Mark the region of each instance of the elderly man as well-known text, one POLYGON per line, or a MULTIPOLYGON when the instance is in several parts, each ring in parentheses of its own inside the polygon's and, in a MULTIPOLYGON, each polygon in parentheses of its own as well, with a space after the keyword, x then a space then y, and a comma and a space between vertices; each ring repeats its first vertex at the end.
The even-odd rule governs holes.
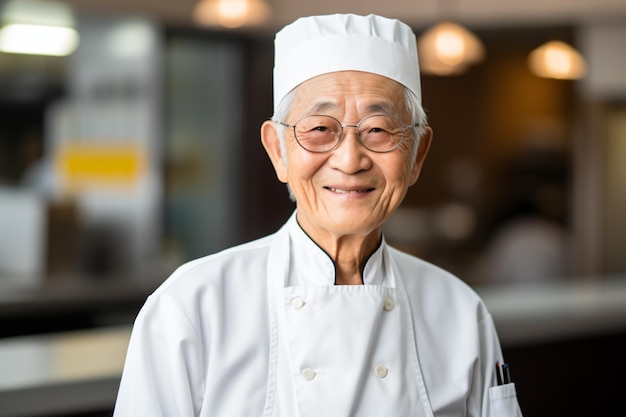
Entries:
POLYGON ((422 108, 415 37, 409 27, 397 21, 376 16, 334 15, 299 19, 277 34, 274 80, 275 116, 261 127, 261 138, 279 180, 287 184, 298 209, 278 233, 189 263, 177 270, 147 301, 135 323, 115 411, 115 416, 298 417, 520 416, 514 384, 496 377, 496 363, 503 360, 491 317, 478 297, 457 278, 423 261, 387 246, 380 227, 401 203, 409 187, 416 182, 433 137, 422 108))

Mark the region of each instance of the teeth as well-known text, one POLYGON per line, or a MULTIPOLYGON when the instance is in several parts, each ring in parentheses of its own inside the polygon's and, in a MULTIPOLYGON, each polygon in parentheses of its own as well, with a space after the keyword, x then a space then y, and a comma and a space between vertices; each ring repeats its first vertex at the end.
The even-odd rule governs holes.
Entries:
POLYGON ((328 189, 333 192, 344 194, 359 193, 363 193, 368 191, 367 189, 359 190, 346 190, 335 188, 333 188, 329 187, 328 189))

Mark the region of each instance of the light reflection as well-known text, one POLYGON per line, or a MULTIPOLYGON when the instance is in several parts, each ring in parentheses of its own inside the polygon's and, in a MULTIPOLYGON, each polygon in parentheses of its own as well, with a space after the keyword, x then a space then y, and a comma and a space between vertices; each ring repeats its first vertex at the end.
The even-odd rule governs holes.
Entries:
POLYGON ((108 36, 108 45, 112 54, 121 59, 141 58, 147 56, 156 46, 155 34, 153 29, 148 23, 141 21, 130 21, 121 23, 117 27, 112 28, 108 36))

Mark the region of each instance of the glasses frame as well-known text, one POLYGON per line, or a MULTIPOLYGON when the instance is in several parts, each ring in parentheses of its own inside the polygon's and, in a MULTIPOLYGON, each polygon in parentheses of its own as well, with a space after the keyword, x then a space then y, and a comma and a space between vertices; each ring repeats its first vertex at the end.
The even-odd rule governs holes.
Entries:
POLYGON ((407 130, 420 126, 420 122, 412 125, 403 125, 401 119, 395 115, 382 113, 380 114, 374 114, 366 116, 359 121, 356 125, 352 124, 343 124, 336 118, 330 115, 316 114, 307 115, 300 118, 292 125, 278 120, 273 120, 274 122, 279 124, 286 128, 290 128, 293 129, 293 134, 296 141, 300 147, 309 152, 316 153, 327 153, 333 151, 339 146, 343 139, 344 128, 351 127, 356 129, 356 135, 359 142, 363 147, 372 152, 379 153, 388 153, 393 151, 399 147, 404 140, 407 130), (298 139, 296 132, 296 125, 303 119, 309 117, 327 117, 336 121, 341 128, 339 132, 339 137, 335 144, 330 149, 321 151, 316 151, 308 149, 302 145, 298 139), (359 132, 359 127, 365 120, 377 116, 381 116, 392 117, 398 120, 402 129, 402 137, 394 147, 388 150, 382 151, 371 149, 362 142, 360 133, 359 132))

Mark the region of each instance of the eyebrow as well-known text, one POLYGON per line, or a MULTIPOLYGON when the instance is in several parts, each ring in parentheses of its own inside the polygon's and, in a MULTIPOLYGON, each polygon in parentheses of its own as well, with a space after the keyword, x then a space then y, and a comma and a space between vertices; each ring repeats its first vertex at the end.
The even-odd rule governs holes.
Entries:
POLYGON ((336 109, 337 105, 329 101, 321 101, 323 102, 319 102, 315 103, 308 109, 307 114, 314 114, 320 112, 324 112, 330 110, 336 109))
POLYGON ((368 111, 369 112, 373 113, 377 113, 394 114, 395 112, 394 107, 386 103, 374 103, 366 107, 368 111))

